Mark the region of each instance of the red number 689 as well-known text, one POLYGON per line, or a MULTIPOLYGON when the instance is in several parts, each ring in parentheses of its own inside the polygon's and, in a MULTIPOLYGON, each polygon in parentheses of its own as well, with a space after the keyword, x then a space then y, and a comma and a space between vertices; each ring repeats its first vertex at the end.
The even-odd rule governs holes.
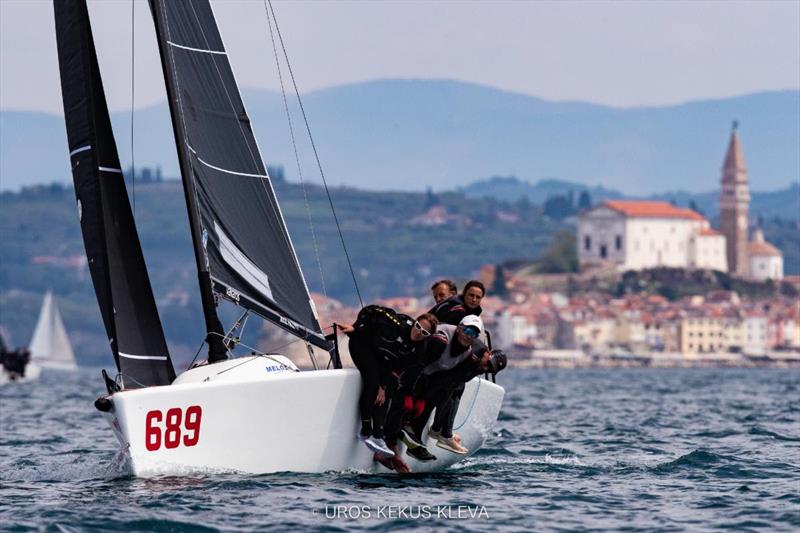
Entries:
POLYGON ((146 414, 145 435, 145 446, 148 451, 155 451, 161 449, 162 443, 167 450, 176 448, 182 444, 187 447, 195 446, 199 440, 202 409, 198 404, 185 409, 185 417, 182 408, 171 408, 164 413, 160 410, 151 410, 146 414), (162 432, 162 421, 164 423, 162 432))

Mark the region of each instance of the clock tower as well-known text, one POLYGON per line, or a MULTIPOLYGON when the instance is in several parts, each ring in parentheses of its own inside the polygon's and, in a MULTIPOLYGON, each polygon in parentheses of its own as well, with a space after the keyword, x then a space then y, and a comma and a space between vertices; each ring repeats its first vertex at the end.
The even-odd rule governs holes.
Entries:
POLYGON ((720 197, 719 201, 720 213, 720 229, 726 238, 726 249, 729 271, 736 276, 748 276, 748 213, 750 198, 748 179, 740 143, 737 132, 738 123, 734 120, 727 152, 722 169, 720 197))

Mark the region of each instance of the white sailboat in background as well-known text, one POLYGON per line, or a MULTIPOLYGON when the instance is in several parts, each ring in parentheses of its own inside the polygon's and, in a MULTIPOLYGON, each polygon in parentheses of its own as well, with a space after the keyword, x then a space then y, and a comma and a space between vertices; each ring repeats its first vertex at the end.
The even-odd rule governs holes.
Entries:
POLYGON ((34 372, 33 367, 38 367, 35 371, 38 375, 39 369, 44 368, 62 370, 78 370, 73 350, 65 329, 57 304, 50 290, 45 295, 38 320, 29 347, 31 355, 31 361, 26 372, 26 377, 34 372))

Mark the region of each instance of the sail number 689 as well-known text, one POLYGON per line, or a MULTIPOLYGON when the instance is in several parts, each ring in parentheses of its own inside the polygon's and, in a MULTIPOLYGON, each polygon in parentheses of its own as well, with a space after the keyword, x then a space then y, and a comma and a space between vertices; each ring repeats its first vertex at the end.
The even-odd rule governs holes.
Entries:
POLYGON ((145 443, 147 451, 155 451, 161 448, 162 444, 166 449, 174 449, 181 445, 189 447, 197 445, 199 439, 202 410, 199 404, 185 408, 185 417, 182 408, 171 408, 164 413, 160 410, 151 410, 146 414, 145 443))

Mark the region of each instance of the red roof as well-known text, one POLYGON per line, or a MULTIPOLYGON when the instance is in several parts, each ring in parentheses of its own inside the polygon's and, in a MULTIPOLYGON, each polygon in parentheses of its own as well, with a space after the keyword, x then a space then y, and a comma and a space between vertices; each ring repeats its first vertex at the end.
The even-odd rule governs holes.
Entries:
POLYGON ((714 229, 710 228, 705 228, 707 229, 702 229, 698 231, 698 234, 702 236, 722 236, 724 235, 720 232, 714 229))
POLYGON ((603 205, 623 214, 630 217, 663 218, 676 218, 696 220, 701 221, 706 220, 703 216, 696 212, 691 210, 676 207, 666 202, 654 201, 612 200, 606 200, 603 205))
POLYGON ((767 242, 757 242, 750 241, 747 246, 748 256, 768 256, 779 257, 783 254, 774 246, 767 242))

